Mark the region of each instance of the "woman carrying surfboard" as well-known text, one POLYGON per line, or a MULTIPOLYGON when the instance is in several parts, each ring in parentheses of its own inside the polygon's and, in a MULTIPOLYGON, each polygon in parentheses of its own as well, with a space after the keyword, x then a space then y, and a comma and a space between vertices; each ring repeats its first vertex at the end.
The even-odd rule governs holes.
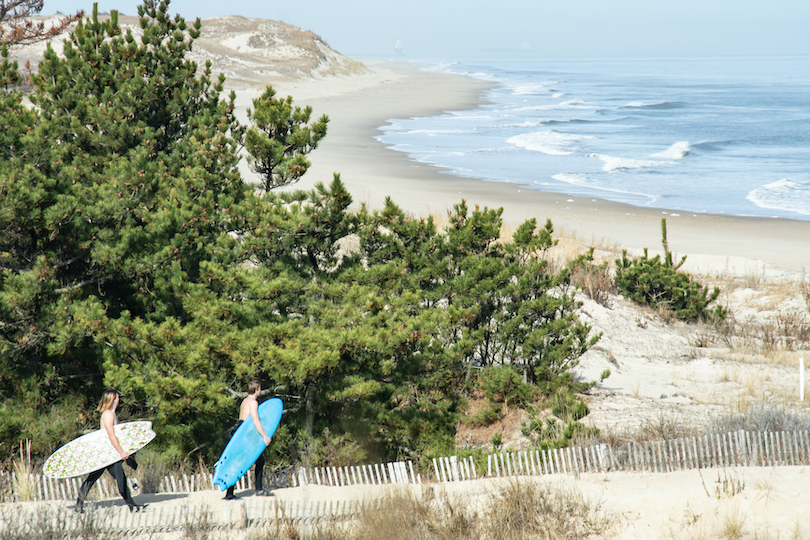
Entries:
POLYGON ((125 460, 133 469, 137 469, 137 464, 127 451, 123 449, 116 435, 114 427, 118 422, 116 411, 121 397, 116 390, 108 389, 103 394, 97 409, 101 414, 100 424, 102 429, 106 432, 111 443, 122 459, 102 469, 91 472, 80 487, 78 495, 76 508, 77 512, 83 512, 83 504, 90 490, 96 481, 107 471, 115 478, 120 495, 128 505, 131 512, 144 510, 145 506, 136 504, 131 496, 122 464, 125 460))

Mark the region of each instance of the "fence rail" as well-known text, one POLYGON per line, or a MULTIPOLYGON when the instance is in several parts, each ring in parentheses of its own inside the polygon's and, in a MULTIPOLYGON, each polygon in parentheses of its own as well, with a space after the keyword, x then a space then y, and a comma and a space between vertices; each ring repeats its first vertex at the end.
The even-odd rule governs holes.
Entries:
POLYGON ((9 532, 15 531, 23 536, 32 525, 68 535, 92 528, 97 531, 117 533, 123 536, 131 536, 149 533, 169 532, 181 530, 187 527, 216 529, 237 526, 244 528, 274 524, 313 525, 325 520, 338 521, 354 518, 368 503, 354 500, 334 501, 287 502, 264 498, 260 500, 247 501, 237 505, 229 505, 219 512, 202 505, 162 508, 156 505, 147 512, 130 513, 125 505, 102 508, 83 514, 77 514, 65 506, 50 507, 46 510, 41 507, 33 509, 17 509, 13 512, 0 508, 0 529, 9 532))
MULTIPOLYGON (((734 432, 640 443, 628 443, 623 446, 612 446, 604 444, 517 452, 505 452, 489 455, 487 476, 537 475, 566 473, 624 471, 667 472, 703 468, 737 466, 781 466, 810 464, 810 433, 805 431, 756 432, 742 430, 734 432)), ((448 475, 440 476, 437 471, 437 477, 444 481, 464 479, 448 475)))
MULTIPOLYGON (((450 456, 433 459, 430 474, 438 482, 454 482, 486 477, 500 477, 522 475, 575 474, 592 472, 641 471, 654 473, 717 467, 810 465, 810 431, 753 432, 740 430, 734 432, 613 446, 602 444, 554 449, 496 453, 487 455, 486 471, 471 457, 450 456)), ((323 519, 350 519, 366 504, 357 501, 303 502, 261 498, 228 507, 216 514, 204 507, 160 508, 158 504, 151 512, 130 514, 124 506, 101 507, 87 516, 74 514, 63 505, 57 507, 59 523, 71 530, 83 528, 86 519, 95 519, 105 530, 124 531, 126 535, 151 531, 172 531, 206 520, 212 528, 237 525, 244 527, 272 523, 314 524, 323 519)), ((346 467, 289 468, 267 472, 265 485, 277 488, 311 484, 333 486, 422 483, 422 474, 408 461, 346 467)), ((20 478, 10 473, 0 473, 0 492, 10 493, 13 499, 54 500, 69 501, 75 499, 80 483, 78 478, 57 480, 37 475, 20 478), (27 489, 25 496, 17 491, 27 489)), ((158 493, 188 492, 212 489, 211 474, 165 476, 159 484, 158 493)), ((97 482, 96 498, 118 499, 117 489, 112 481, 104 477, 97 482)), ((11 513, 0 508, 0 525, 6 529, 26 516, 27 509, 11 513)), ((252 488, 252 475, 244 475, 235 486, 240 490, 252 488)))
MULTIPOLYGON (((264 471, 264 486, 274 489, 313 484, 330 486, 369 485, 404 483, 421 483, 421 475, 415 473, 413 465, 411 461, 383 463, 357 466, 309 468, 299 467, 289 467, 275 471, 264 471)), ((55 479, 41 475, 30 474, 20 478, 16 473, 1 472, 0 477, 0 490, 6 486, 6 492, 11 494, 10 500, 31 500, 38 501, 61 500, 76 500, 81 483, 82 478, 55 479)), ((184 474, 182 475, 168 475, 159 481, 155 493, 185 493, 213 489, 212 474, 184 474)), ((103 475, 96 483, 91 493, 91 498, 111 499, 119 497, 115 481, 103 475)), ((253 475, 245 474, 237 482, 235 486, 237 490, 254 489, 253 475)), ((136 483, 129 477, 130 490, 137 494, 136 483)))

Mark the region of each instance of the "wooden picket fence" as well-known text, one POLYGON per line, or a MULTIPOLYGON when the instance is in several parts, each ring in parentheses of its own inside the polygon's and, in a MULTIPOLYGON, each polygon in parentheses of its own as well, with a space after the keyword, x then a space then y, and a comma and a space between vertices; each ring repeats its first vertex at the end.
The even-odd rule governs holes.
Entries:
POLYGON ((198 529, 245 528, 272 525, 287 526, 313 525, 325 520, 339 521, 353 518, 371 503, 353 500, 333 501, 286 502, 272 498, 254 498, 237 504, 229 504, 220 511, 211 511, 208 507, 200 505, 162 508, 157 504, 149 507, 148 511, 131 513, 125 505, 103 506, 82 514, 77 514, 70 508, 60 504, 54 506, 18 509, 13 512, 6 511, 0 506, 0 530, 24 532, 32 526, 43 528, 43 520, 50 525, 46 527, 64 537, 70 537, 89 528, 123 537, 176 531, 191 527, 198 529))
POLYGON ((400 483, 412 483, 417 484, 421 483, 421 474, 415 474, 412 461, 406 462, 391 462, 384 464, 378 464, 342 467, 327 467, 307 469, 299 467, 299 483, 303 485, 308 484, 313 484, 333 486, 391 484, 400 483))
MULTIPOLYGON (((591 472, 630 471, 665 472, 705 468, 739 466, 781 466, 810 464, 810 433, 806 431, 756 432, 740 430, 735 432, 648 442, 643 444, 633 443, 615 447, 604 444, 518 452, 505 452, 489 455, 487 476, 496 477, 519 475, 571 474, 591 472)), ((437 472, 436 476, 442 481, 464 480, 460 467, 447 467, 447 472, 441 476, 437 472)), ((476 478, 473 468, 467 478, 476 478)))
MULTIPOLYGON (((486 471, 480 470, 473 458, 443 457, 432 460, 433 470, 426 475, 437 482, 457 482, 484 477, 641 471, 655 473, 694 469, 739 466, 781 466, 810 465, 810 431, 753 432, 742 431, 615 446, 602 444, 554 449, 496 453, 487 455, 486 471)), ((311 525, 326 519, 350 519, 372 502, 340 501, 303 503, 299 501, 286 503, 278 498, 251 498, 214 514, 205 507, 162 508, 157 504, 148 512, 131 514, 124 505, 104 503, 88 514, 76 515, 61 503, 54 511, 62 515, 54 518, 69 531, 82 529, 90 518, 104 530, 117 531, 125 535, 179 530, 191 524, 205 523, 211 528, 289 523, 297 525, 311 525)), ((292 468, 267 472, 265 485, 275 488, 312 484, 328 486, 348 486, 362 484, 422 484, 422 477, 410 461, 347 467, 292 468)), ((19 479, 4 472, 0 477, 0 491, 12 495, 5 500, 18 499, 13 488, 25 485, 28 497, 38 501, 75 501, 81 479, 56 480, 40 476, 19 479)), ((211 475, 165 476, 160 485, 158 493, 187 492, 212 489, 211 475)), ((95 498, 106 500, 119 499, 114 481, 103 477, 94 486, 95 498)), ((13 514, 0 512, 0 526, 7 527, 11 520, 27 519, 24 509, 13 514)), ((247 474, 236 484, 238 490, 252 489, 252 475, 247 474)))
MULTIPOLYGON (((755 432, 739 430, 735 432, 615 446, 604 444, 543 450, 509 451, 488 455, 486 473, 478 470, 472 456, 465 459, 454 456, 434 458, 432 476, 437 482, 463 481, 482 477, 500 477, 518 475, 574 474, 592 472, 625 471, 667 472, 676 470, 747 465, 753 466, 810 465, 810 434, 806 431, 755 432)), ((265 486, 274 489, 312 484, 330 486, 371 485, 403 483, 422 484, 422 473, 415 471, 412 461, 339 467, 289 468, 265 472, 265 486)), ((38 501, 76 499, 81 479, 75 478, 58 480, 38 475, 30 475, 25 483, 8 473, 0 473, 0 486, 5 486, 6 500, 20 498, 13 492, 15 487, 25 484, 29 492, 26 498, 38 501)), ((211 474, 165 476, 158 486, 157 493, 190 492, 212 489, 211 474)), ((90 497, 104 500, 118 498, 116 483, 104 475, 95 485, 90 497)), ((238 490, 253 489, 253 476, 247 473, 235 484, 238 490)))
MULTIPOLYGON (((383 463, 357 466, 308 468, 300 467, 289 467, 275 471, 264 471, 264 486, 273 489, 293 487, 309 484, 333 486, 343 486, 363 484, 370 485, 405 483, 421 483, 421 476, 415 473, 411 461, 383 463)), ((0 486, 6 486, 7 499, 14 500, 24 499, 38 501, 61 500, 74 501, 77 497, 83 478, 55 479, 40 475, 31 474, 21 479, 14 473, 5 473, 0 473, 0 486), (26 496, 13 492, 21 487, 25 485, 26 496)), ((167 475, 160 482, 155 493, 186 493, 213 489, 212 474, 167 475)), ((96 483, 90 493, 90 499, 108 500, 119 497, 115 481, 105 474, 96 483)), ((254 489, 254 479, 252 474, 245 474, 237 482, 235 486, 237 490, 247 490, 254 489)), ((132 494, 138 493, 132 478, 128 478, 132 494)))

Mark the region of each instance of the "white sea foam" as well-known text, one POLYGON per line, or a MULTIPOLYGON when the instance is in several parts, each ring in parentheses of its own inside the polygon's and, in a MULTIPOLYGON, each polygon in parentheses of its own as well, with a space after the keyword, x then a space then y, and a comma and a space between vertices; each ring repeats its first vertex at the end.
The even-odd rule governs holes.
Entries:
POLYGON ((671 146, 666 150, 660 153, 652 154, 652 157, 656 157, 671 160, 681 159, 691 154, 690 144, 686 141, 679 141, 671 146))
POLYGON ((805 215, 810 215, 810 183, 796 181, 786 178, 756 189, 752 191, 745 198, 759 207, 793 212, 805 215))
POLYGON ((529 120, 520 123, 508 124, 503 127, 512 127, 519 128, 534 127, 546 125, 564 124, 583 123, 591 122, 588 120, 583 120, 575 118, 570 119, 562 120, 549 119, 547 120, 536 120, 538 121, 529 120))
POLYGON ((491 114, 472 114, 462 115, 455 113, 441 115, 442 122, 449 121, 460 121, 469 123, 476 122, 487 122, 491 123, 496 122, 500 119, 500 116, 491 114))
POLYGON ((550 155, 569 155, 574 151, 576 142, 585 139, 591 139, 594 137, 588 136, 562 133, 551 130, 547 131, 530 133, 519 135, 509 138, 506 142, 510 143, 522 148, 543 153, 550 155))
POLYGON ((564 173, 560 173, 552 176, 555 180, 569 184, 596 190, 638 197, 646 200, 645 204, 653 204, 658 198, 657 196, 645 193, 606 187, 600 185, 595 181, 582 174, 564 173))
POLYGON ((590 157, 598 157, 604 164, 602 169, 607 172, 619 170, 637 169, 644 168, 664 166, 671 166, 675 164, 670 161, 646 160, 642 160, 618 157, 601 154, 590 154, 590 157))
POLYGON ((544 124, 546 122, 542 121, 525 121, 525 122, 507 125, 506 127, 524 128, 531 127, 536 127, 544 124))
POLYGON ((478 149, 472 151, 472 153, 488 153, 509 152, 514 151, 514 146, 510 146, 508 147, 486 147, 478 149))
POLYGON ((655 103, 635 102, 631 102, 621 107, 624 108, 630 108, 653 109, 670 109, 677 108, 681 107, 681 104, 676 102, 659 102, 655 103))
POLYGON ((474 130, 443 129, 417 129, 415 130, 403 131, 402 133, 409 135, 418 135, 437 136, 441 135, 452 134, 473 133, 474 130))
POLYGON ((572 99, 555 104, 535 106, 517 108, 515 110, 519 111, 542 110, 558 110, 581 109, 592 109, 597 108, 592 104, 579 99, 572 99))
POLYGON ((549 86, 559 84, 555 82, 542 82, 538 83, 529 83, 516 85, 513 89, 513 93, 517 95, 530 95, 547 94, 553 90, 549 86))

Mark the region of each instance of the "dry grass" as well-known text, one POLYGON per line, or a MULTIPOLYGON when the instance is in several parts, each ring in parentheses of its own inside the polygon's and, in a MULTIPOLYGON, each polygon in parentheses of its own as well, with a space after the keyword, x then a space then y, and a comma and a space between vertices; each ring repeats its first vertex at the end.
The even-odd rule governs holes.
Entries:
POLYGON ((765 281, 761 279, 756 280, 714 279, 704 276, 706 282, 721 289, 720 303, 729 309, 729 317, 721 324, 716 325, 715 340, 704 338, 704 342, 713 341, 732 352, 760 356, 767 361, 789 364, 797 363, 798 357, 810 354, 810 287, 805 281, 785 280, 765 281))
POLYGON ((33 464, 31 458, 31 440, 25 440, 20 447, 20 455, 19 459, 13 459, 11 468, 13 475, 13 491, 18 501, 33 501, 36 494, 37 482, 33 464))
POLYGON ((39 505, 33 512, 21 511, 12 507, 0 508, 0 540, 56 540, 68 538, 73 538, 85 540, 115 540, 122 535, 114 533, 103 517, 94 512, 83 514, 79 517, 78 522, 67 519, 72 511, 60 506, 54 507, 46 505, 39 505))
POLYGON ((805 431, 810 430, 810 414, 769 403, 755 402, 739 412, 731 411, 724 415, 714 419, 710 427, 710 432, 725 433, 742 430, 762 432, 767 431, 779 432, 784 431, 805 431))
POLYGON ((592 266, 584 266, 575 268, 572 274, 572 284, 583 291, 587 296, 601 305, 606 307, 610 307, 610 296, 618 291, 615 282, 615 278, 610 268, 606 266, 592 266))
POLYGON ((211 518, 211 514, 209 508, 202 508, 201 511, 193 515, 186 514, 183 526, 181 539, 186 540, 208 540, 212 537, 212 533, 214 529, 214 525, 211 518))
POLYGON ((742 539, 745 534, 745 529, 746 515, 742 512, 738 506, 734 506, 727 508, 721 519, 721 523, 718 537, 723 539, 732 540, 742 539))
POLYGON ((604 513, 598 505, 585 500, 580 493, 562 489, 554 489, 527 482, 514 481, 503 485, 483 505, 470 498, 454 498, 442 493, 437 495, 433 488, 425 488, 420 496, 408 491, 394 491, 364 508, 353 522, 343 524, 335 522, 317 528, 308 534, 295 530, 264 529, 263 534, 252 533, 248 536, 252 540, 276 539, 345 540, 564 540, 570 539, 604 538, 618 521, 604 513))

